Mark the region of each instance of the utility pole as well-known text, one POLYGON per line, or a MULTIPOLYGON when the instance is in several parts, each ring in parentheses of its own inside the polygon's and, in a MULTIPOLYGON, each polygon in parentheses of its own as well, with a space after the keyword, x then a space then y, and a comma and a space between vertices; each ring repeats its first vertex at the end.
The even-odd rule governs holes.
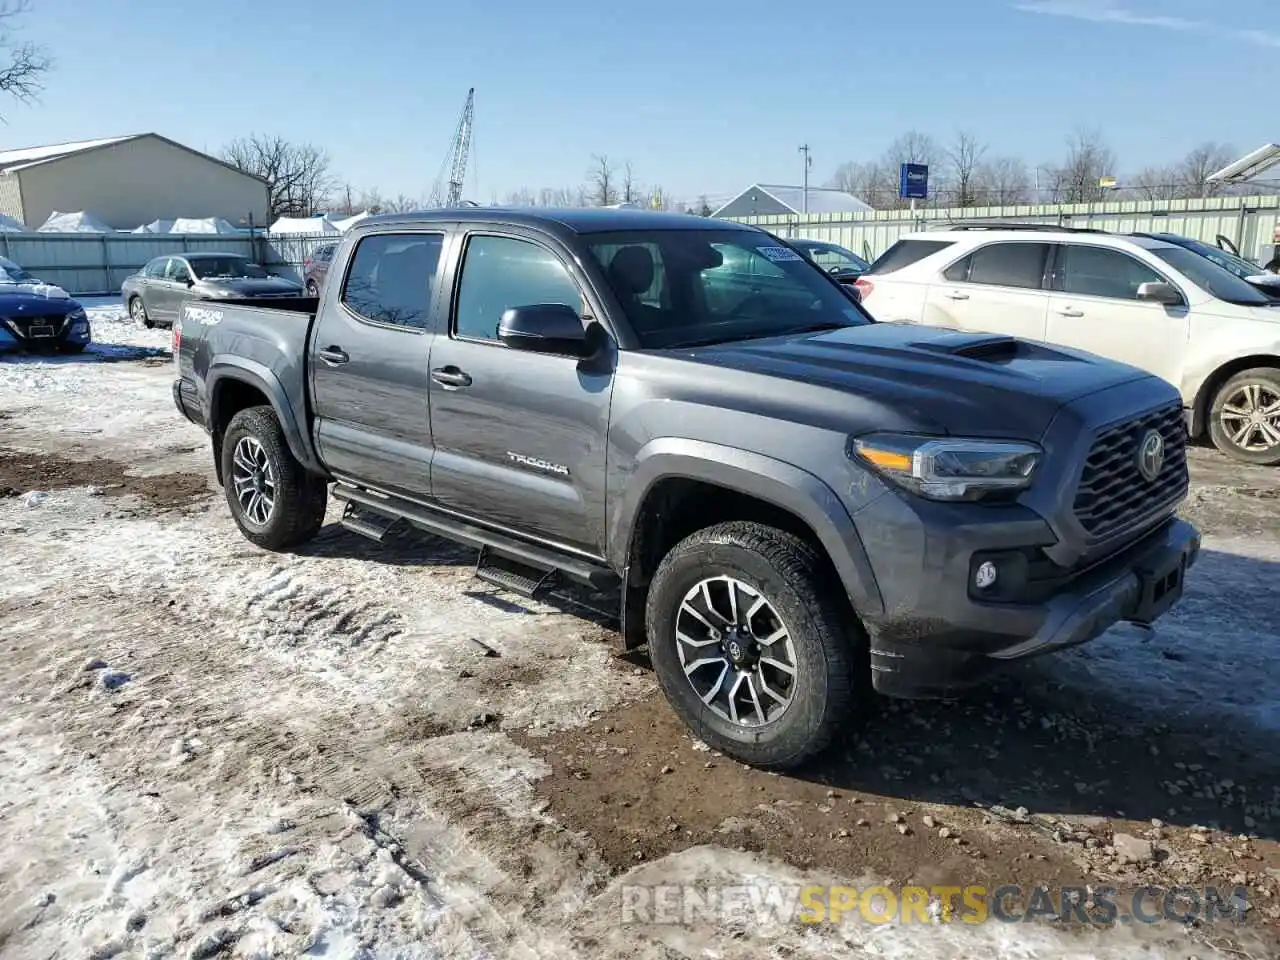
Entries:
POLYGON ((808 193, 809 171, 813 163, 809 145, 806 143, 798 148, 800 153, 804 156, 803 191, 802 192, 802 213, 807 216, 808 212, 808 193))

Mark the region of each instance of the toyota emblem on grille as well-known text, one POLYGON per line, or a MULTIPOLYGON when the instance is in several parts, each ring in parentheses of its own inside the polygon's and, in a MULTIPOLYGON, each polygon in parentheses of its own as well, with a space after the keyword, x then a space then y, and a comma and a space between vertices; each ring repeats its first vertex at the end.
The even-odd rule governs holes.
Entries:
POLYGON ((1140 473, 1148 481, 1154 481, 1159 476, 1165 460, 1165 442, 1162 435, 1157 430, 1149 430, 1144 437, 1137 452, 1137 465, 1140 473))

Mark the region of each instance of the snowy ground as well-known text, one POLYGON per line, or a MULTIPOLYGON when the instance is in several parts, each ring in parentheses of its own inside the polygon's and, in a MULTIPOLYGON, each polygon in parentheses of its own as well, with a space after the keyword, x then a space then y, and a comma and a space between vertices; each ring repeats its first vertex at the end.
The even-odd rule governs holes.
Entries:
MULTIPOLYGON (((1172 864, 1181 864, 1192 822, 1220 822, 1201 882, 1242 874, 1271 890, 1280 825, 1274 744, 1280 741, 1280 631, 1273 616, 1280 533, 1276 482, 1267 473, 1230 471, 1192 498, 1214 531, 1186 601, 1151 637, 1126 629, 1032 669, 1010 696, 956 711, 914 706, 888 715, 925 739, 870 745, 877 765, 923 759, 870 790, 847 763, 822 783, 744 772, 673 733, 649 671, 619 659, 613 632, 550 605, 518 605, 471 579, 472 554, 420 536, 376 546, 330 526, 300 555, 268 555, 240 539, 212 482, 206 437, 172 409, 167 331, 138 330, 112 302, 90 303, 95 346, 80 358, 0 358, 0 447, 154 479, 190 472, 210 477, 209 495, 168 505, 86 482, 0 498, 0 652, 0 836, 7 870, 0 872, 0 956, 27 957, 726 957, 1094 957, 1214 955, 1213 937, 1168 924, 1090 933, 1032 924, 805 926, 791 921, 706 919, 687 925, 621 922, 624 884, 917 881, 948 862, 946 853, 880 822, 862 826, 875 841, 838 859, 793 855, 792 847, 721 839, 731 819, 770 822, 765 810, 788 805, 800 841, 832 825, 827 782, 862 802, 962 819, 987 876, 1127 876, 1022 826, 991 824, 929 792, 929 783, 969 783, 967 767, 1011 784, 1016 773, 990 754, 930 759, 936 724, 997 743, 1017 726, 1078 734, 1117 783, 1128 765, 1154 792, 1125 787, 1128 818, 1164 817, 1172 864), (1167 766, 1169 779, 1197 780, 1192 766, 1238 783, 1192 800, 1193 781, 1172 800, 1157 781, 1167 766), (621 864, 614 841, 631 829, 650 852, 621 864), (1145 745, 1115 761, 1105 742, 1133 734, 1145 745), (600 755, 630 717, 633 739, 600 755), (709 808, 708 830, 694 832, 697 806, 709 808), (705 793, 713 775, 724 795, 705 793)), ((1069 799, 1048 789, 1033 809, 1108 820, 1094 829, 1139 830, 1112 809, 1121 794, 1064 752, 1051 765, 1089 786, 1069 799)), ((1253 924, 1232 940, 1259 958, 1280 941, 1253 924)))

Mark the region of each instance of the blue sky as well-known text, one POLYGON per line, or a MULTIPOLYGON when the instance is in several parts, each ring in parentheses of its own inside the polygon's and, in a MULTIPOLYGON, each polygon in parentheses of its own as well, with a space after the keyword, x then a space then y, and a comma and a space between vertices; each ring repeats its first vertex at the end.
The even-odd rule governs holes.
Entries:
POLYGON ((791 5, 745 0, 730 3, 489 0, 483 4, 369 0, 225 0, 193 6, 150 0, 34 0, 22 36, 48 44, 58 62, 38 105, 1 104, 0 146, 15 147, 151 130, 212 153, 233 137, 257 131, 310 141, 330 151, 335 172, 354 185, 416 196, 430 190, 469 86, 476 86, 476 173, 465 193, 482 201, 519 187, 570 186, 583 180, 593 152, 632 162, 638 176, 680 198, 727 194, 752 182, 799 182, 799 143, 810 143, 818 183, 843 160, 876 158, 899 133, 914 127, 944 140, 960 129, 972 130, 997 153, 1021 156, 1034 165, 1061 157, 1067 133, 1079 126, 1100 127, 1119 156, 1122 173, 1175 159, 1203 140, 1226 141, 1245 151, 1280 138, 1280 26, 1271 0, 1213 8, 1199 0, 973 0, 791 5))

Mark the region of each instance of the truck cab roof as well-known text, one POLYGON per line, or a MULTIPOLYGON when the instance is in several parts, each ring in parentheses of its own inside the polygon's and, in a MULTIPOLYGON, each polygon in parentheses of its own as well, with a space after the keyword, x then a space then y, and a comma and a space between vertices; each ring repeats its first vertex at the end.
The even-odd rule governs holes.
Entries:
POLYGON ((602 208, 457 207, 407 213, 385 214, 368 217, 352 228, 358 231, 374 231, 384 226, 442 222, 500 222, 571 231, 578 234, 640 230, 691 230, 712 228, 721 230, 738 229, 749 231, 757 229, 730 221, 714 220, 689 214, 634 209, 602 208))

